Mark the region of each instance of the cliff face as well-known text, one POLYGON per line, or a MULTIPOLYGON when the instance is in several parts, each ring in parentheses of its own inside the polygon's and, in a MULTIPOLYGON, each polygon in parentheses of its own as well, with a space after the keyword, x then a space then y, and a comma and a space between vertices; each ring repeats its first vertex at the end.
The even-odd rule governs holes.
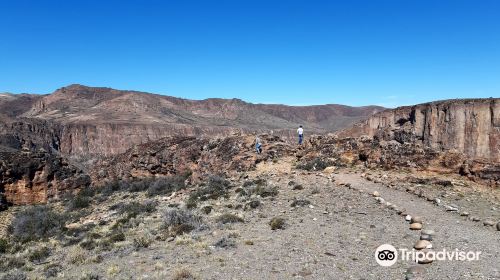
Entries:
POLYGON ((76 190, 84 187, 90 185, 90 177, 77 168, 73 166, 65 160, 61 158, 47 153, 43 151, 32 152, 26 151, 6 152, 0 152, 0 203, 9 204, 18 205, 43 203, 50 199, 57 199, 65 192, 76 190))
POLYGON ((500 163, 500 99, 495 99, 479 99, 451 100, 428 103, 388 110, 378 113, 346 130, 341 131, 337 134, 342 137, 349 136, 354 137, 364 135, 389 140, 394 139, 401 143, 412 141, 418 141, 429 147, 438 150, 451 150, 460 152, 474 159, 484 159, 500 163))
POLYGON ((304 106, 296 107, 281 105, 273 105, 251 104, 238 99, 223 99, 189 100, 140 92, 72 85, 57 90, 49 95, 5 95, 0 100, 0 108, 4 108, 5 114, 0 115, 0 145, 12 148, 26 147, 32 149, 41 147, 68 156, 85 159, 122 153, 132 146, 142 144, 169 136, 199 136, 206 135, 210 137, 226 136, 236 133, 270 132, 286 138, 294 135, 298 124, 304 125, 307 133, 323 133, 342 128, 383 109, 376 106, 361 107, 357 108, 339 105, 304 106))

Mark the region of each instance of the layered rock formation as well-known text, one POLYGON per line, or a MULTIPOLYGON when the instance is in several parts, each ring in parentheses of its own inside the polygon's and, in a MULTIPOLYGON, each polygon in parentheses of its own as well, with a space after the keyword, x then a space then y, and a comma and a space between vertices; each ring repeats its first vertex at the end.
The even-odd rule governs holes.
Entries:
POLYGON ((207 135, 211 137, 226 136, 235 131, 250 133, 257 131, 268 132, 285 137, 295 134, 296 127, 300 124, 305 125, 307 133, 322 133, 345 127, 383 109, 376 106, 361 107, 357 108, 339 105, 329 105, 296 107, 280 105, 251 104, 238 99, 209 99, 197 101, 133 91, 123 91, 106 88, 98 88, 73 85, 60 89, 49 95, 42 96, 32 95, 5 95, 0 101, 0 107, 5 109, 6 114, 0 117, 0 134, 7 138, 4 142, 11 147, 41 147, 59 152, 66 156, 72 156, 85 159, 122 153, 131 147, 174 135, 194 136, 207 135))
POLYGON ((43 203, 51 199, 58 199, 63 193, 77 190, 90 185, 90 177, 64 159, 47 153, 43 151, 31 152, 24 150, 25 151, 5 152, 0 152, 0 195, 4 204, 10 204, 17 205, 43 203))
POLYGON ((401 143, 417 141, 435 150, 442 151, 448 150, 462 153, 473 159, 482 159, 495 162, 500 162, 500 99, 468 99, 440 101, 399 108, 378 113, 348 129, 338 132, 339 137, 358 137, 364 135, 385 140, 395 140, 401 143))

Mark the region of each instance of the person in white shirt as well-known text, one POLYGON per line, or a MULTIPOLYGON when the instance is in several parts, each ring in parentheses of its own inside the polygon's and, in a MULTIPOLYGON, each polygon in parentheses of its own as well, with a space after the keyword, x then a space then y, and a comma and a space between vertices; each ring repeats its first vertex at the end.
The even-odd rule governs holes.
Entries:
POLYGON ((303 128, 301 124, 297 130, 298 135, 299 139, 299 145, 301 145, 303 141, 303 128))

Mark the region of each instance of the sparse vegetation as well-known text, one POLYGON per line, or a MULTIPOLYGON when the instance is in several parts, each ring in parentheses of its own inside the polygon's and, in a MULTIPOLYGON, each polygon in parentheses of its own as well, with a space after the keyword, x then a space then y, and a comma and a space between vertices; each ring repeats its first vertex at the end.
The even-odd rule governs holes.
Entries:
POLYGON ((185 233, 187 233, 191 231, 199 228, 203 225, 202 218, 199 216, 194 214, 187 210, 177 209, 170 209, 165 212, 164 218, 164 227, 168 228, 172 235, 175 236, 185 233))
POLYGON ((6 239, 2 238, 0 238, 0 254, 6 253, 8 251, 9 247, 8 241, 6 239))
POLYGON ((214 243, 214 246, 220 248, 226 248, 224 249, 231 248, 235 248, 236 246, 236 242, 231 238, 227 237, 223 237, 218 240, 218 241, 214 243))
POLYGON ((13 271, 12 271, 4 275, 1 279, 2 280, 24 280, 28 279, 26 274, 24 272, 17 270, 13 271))
POLYGON ((185 268, 181 268, 183 269, 176 270, 172 278, 172 280, 195 280, 196 278, 190 271, 185 268))
POLYGON ((217 176, 211 176, 206 184, 201 186, 196 191, 192 192, 188 200, 187 204, 189 204, 191 208, 196 207, 196 201, 200 200, 201 201, 205 201, 211 199, 218 199, 219 197, 223 197, 228 198, 228 190, 232 187, 229 181, 221 177, 217 176))
POLYGON ((136 250, 140 249, 141 248, 148 248, 151 244, 153 241, 153 239, 150 234, 146 233, 134 238, 133 240, 133 244, 136 250))
POLYGON ((48 264, 44 269, 44 276, 47 278, 52 278, 57 277, 59 273, 62 269, 61 265, 54 263, 50 264, 48 264))
POLYGON ((161 178, 155 180, 149 187, 147 191, 147 196, 164 195, 169 194, 176 191, 186 188, 185 182, 187 178, 191 175, 191 172, 187 172, 186 174, 161 178))
POLYGON ((93 272, 87 272, 79 279, 82 280, 97 280, 101 279, 99 275, 93 272))
POLYGON ((9 228, 9 230, 13 238, 22 242, 25 242, 48 238, 61 233, 64 229, 65 222, 67 217, 52 210, 49 206, 43 205, 39 205, 30 207, 16 214, 9 228))
POLYGON ((29 253, 28 258, 31 262, 37 263, 41 263, 42 262, 48 257, 49 257, 51 252, 49 248, 47 247, 39 247, 41 248, 36 248, 29 253))
POLYGON ((300 207, 307 206, 311 204, 309 200, 305 199, 293 199, 295 200, 291 203, 291 207, 300 207))
POLYGON ((244 222, 244 219, 234 214, 228 213, 226 213, 221 215, 216 218, 216 222, 224 224, 231 223, 237 223, 244 222))
POLYGON ((72 211, 80 209, 86 208, 89 206, 93 196, 95 195, 95 190, 89 187, 87 187, 78 192, 77 194, 68 200, 66 204, 68 209, 72 211))
POLYGON ((283 218, 279 217, 275 217, 274 219, 273 217, 269 223, 269 224, 272 230, 283 229, 285 228, 285 220, 283 218))

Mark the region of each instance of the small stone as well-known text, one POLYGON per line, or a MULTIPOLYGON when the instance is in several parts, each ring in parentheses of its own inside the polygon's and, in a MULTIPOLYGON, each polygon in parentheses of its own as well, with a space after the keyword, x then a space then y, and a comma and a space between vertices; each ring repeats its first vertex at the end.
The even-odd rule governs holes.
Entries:
POLYGON ((441 200, 439 198, 435 198, 434 201, 434 203, 439 204, 440 204, 441 200))
POLYGON ((406 215, 405 220, 407 221, 411 221, 412 217, 411 215, 406 215))
POLYGON ((435 235, 435 231, 430 229, 425 229, 423 230, 422 230, 421 234, 424 235, 428 235, 433 236, 435 235))
POLYGON ((422 228, 422 224, 420 223, 414 223, 410 224, 410 229, 413 230, 421 230, 422 228))
POLYGON ((462 213, 461 211, 460 216, 462 216, 466 217, 470 215, 470 213, 465 211, 463 212, 462 213))
POLYGON ((168 242, 170 242, 174 241, 175 238, 173 237, 169 237, 165 240, 168 242))
POLYGON ((446 211, 453 212, 459 211, 458 210, 458 208, 451 206, 446 206, 446 211))
POLYGON ((423 218, 419 216, 415 216, 411 218, 410 223, 423 223, 423 218))
POLYGON ((420 240, 424 240, 431 241, 433 240, 432 235, 423 234, 420 236, 420 240))
POLYGON ((483 223, 484 226, 494 226, 495 225, 493 221, 491 220, 485 220, 483 223))
POLYGON ((422 277, 425 273, 425 269, 424 267, 419 265, 416 265, 409 268, 406 273, 406 280, 412 280, 423 279, 422 277))
POLYGON ((500 223, 499 221, 496 225, 497 232, 498 231, 500 231, 500 223))
POLYGON ((415 249, 417 250, 428 249, 432 248, 432 243, 427 240, 418 240, 414 246, 415 249))
POLYGON ((372 195, 375 197, 379 197, 380 195, 378 191, 374 191, 372 195))

